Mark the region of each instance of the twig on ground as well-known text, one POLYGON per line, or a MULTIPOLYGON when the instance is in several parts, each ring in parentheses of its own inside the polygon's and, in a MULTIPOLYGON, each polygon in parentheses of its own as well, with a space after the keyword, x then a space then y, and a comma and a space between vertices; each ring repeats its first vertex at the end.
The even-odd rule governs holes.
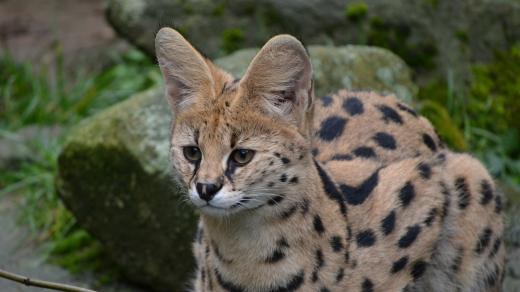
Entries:
POLYGON ((13 281, 21 283, 27 286, 31 286, 60 291, 73 292, 96 292, 96 291, 69 285, 51 282, 34 279, 5 271, 5 270, 0 269, 0 278, 4 278, 13 281))

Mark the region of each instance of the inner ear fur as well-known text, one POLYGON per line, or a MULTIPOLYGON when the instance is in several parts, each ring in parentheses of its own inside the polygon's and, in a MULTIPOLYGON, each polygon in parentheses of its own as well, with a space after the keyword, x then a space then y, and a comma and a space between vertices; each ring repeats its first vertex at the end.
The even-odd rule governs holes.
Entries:
POLYGON ((299 127, 304 126, 307 114, 305 113, 312 109, 312 101, 313 97, 312 86, 312 68, 309 56, 300 41, 289 35, 279 35, 270 39, 262 48, 252 61, 241 82, 241 86, 248 98, 259 98, 263 100, 264 107, 269 113, 277 115, 295 124, 299 127))

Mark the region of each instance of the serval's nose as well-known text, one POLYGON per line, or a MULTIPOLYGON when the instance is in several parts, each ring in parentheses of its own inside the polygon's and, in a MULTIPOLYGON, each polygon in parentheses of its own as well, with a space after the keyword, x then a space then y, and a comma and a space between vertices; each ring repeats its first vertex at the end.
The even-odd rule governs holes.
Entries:
POLYGON ((202 183, 196 183, 196 188, 200 198, 208 202, 209 202, 222 187, 222 184, 202 183))

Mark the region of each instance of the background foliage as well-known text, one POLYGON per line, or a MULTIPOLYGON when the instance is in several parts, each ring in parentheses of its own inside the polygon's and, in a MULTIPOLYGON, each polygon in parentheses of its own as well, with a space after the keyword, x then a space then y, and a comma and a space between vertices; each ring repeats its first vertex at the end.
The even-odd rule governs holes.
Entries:
MULTIPOLYGON (((29 148, 33 155, 30 160, 19 161, 0 171, 0 196, 16 192, 24 197, 20 221, 30 226, 37 238, 54 243, 49 253, 50 259, 76 272, 84 269, 95 270, 102 274, 101 281, 108 280, 117 274, 103 253, 101 246, 76 224, 75 220, 58 198, 54 180, 57 170, 56 159, 62 145, 63 135, 70 127, 91 115, 125 98, 154 86, 161 78, 154 62, 138 51, 132 50, 122 55, 114 55, 108 65, 96 72, 87 72, 77 67, 74 73, 65 70, 59 47, 56 48, 56 62, 50 67, 34 67, 29 63, 17 62, 8 54, 0 56, 0 139, 18 141, 21 128, 59 126, 61 134, 57 139, 37 138, 21 146, 29 148)), ((485 163, 495 177, 509 187, 520 191, 520 43, 507 51, 497 52, 493 62, 472 67, 473 77, 464 88, 455 88, 452 74, 420 87, 417 106, 421 113, 430 119, 446 143, 455 150, 472 152, 485 163)), ((405 47, 401 45, 408 37, 406 30, 398 30, 383 24, 378 18, 371 18, 370 23, 371 30, 367 37, 359 42, 385 47, 395 52, 415 68, 425 70, 431 67, 435 49, 430 47, 405 47)), ((237 28, 225 30, 222 34, 222 52, 229 53, 242 47, 244 32, 237 28)), ((346 6, 344 13, 348 20, 361 26, 361 22, 367 15, 367 6, 361 2, 346 6)), ((458 35, 462 41, 467 37, 460 31, 458 35)))

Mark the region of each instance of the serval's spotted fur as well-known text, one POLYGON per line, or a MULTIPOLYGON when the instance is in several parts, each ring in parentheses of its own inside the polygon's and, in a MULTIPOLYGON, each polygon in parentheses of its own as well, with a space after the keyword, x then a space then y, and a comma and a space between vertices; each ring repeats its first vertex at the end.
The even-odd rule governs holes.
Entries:
POLYGON ((308 55, 299 41, 288 35, 275 36, 260 51, 241 80, 235 79, 204 58, 176 31, 166 28, 157 33, 156 46, 159 63, 166 83, 166 94, 173 112, 171 148, 172 164, 192 203, 200 209, 201 217, 194 247, 198 268, 192 289, 197 291, 500 291, 505 250, 502 241, 502 200, 485 168, 470 155, 453 153, 443 146, 430 123, 394 96, 342 90, 329 96, 314 98, 312 84, 312 70, 308 55), (232 154, 235 149, 243 149, 240 158, 253 153, 249 162, 240 165, 232 154))

